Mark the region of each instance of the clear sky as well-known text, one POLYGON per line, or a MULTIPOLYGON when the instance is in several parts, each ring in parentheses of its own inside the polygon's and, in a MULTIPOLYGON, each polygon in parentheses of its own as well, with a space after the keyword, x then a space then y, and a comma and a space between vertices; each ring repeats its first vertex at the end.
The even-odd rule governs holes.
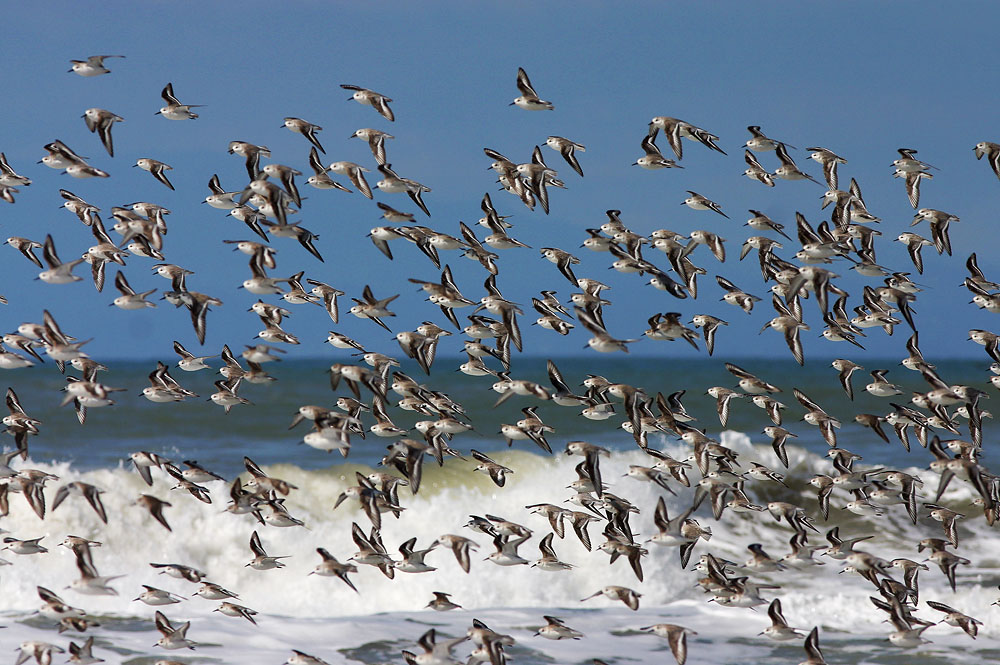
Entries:
MULTIPOLYGON (((320 264, 291 239, 276 238, 278 278, 302 270, 357 297, 368 283, 379 297, 400 293, 390 325, 395 333, 427 319, 447 323, 406 278, 436 280, 440 272, 410 243, 395 241, 390 263, 364 236, 382 222, 374 203, 356 194, 307 187, 309 143, 281 126, 286 115, 321 124, 326 163, 343 159, 366 165, 372 185, 379 178, 366 143, 348 136, 363 126, 389 131, 388 158, 397 172, 433 188, 423 197, 433 216, 425 219, 405 195, 376 193, 376 199, 418 215, 418 222, 458 236, 458 221, 475 222, 485 191, 514 225, 511 234, 534 249, 502 251, 498 284, 507 298, 523 304, 526 351, 541 355, 579 355, 588 336, 579 326, 567 339, 531 326, 530 297, 546 287, 566 299, 571 285, 538 255, 538 247, 557 246, 581 257, 576 273, 609 283, 608 329, 617 337, 639 337, 654 312, 711 313, 732 323, 720 333, 716 355, 787 355, 785 344, 776 332, 756 333, 773 314, 767 299, 751 317, 723 303, 713 276, 720 273, 752 293, 768 297, 753 255, 737 261, 750 208, 762 210, 794 234, 794 212, 801 211, 814 225, 830 216, 818 208, 825 186, 781 180, 772 190, 742 177, 747 124, 789 143, 801 168, 823 180, 804 148, 822 145, 849 159, 840 169, 841 187, 857 177, 869 209, 881 218, 878 261, 895 270, 913 271, 904 247, 891 239, 908 228, 913 214, 901 181, 891 177, 897 147, 913 148, 938 169, 923 187, 920 205, 952 212, 963 220, 952 226, 953 258, 925 249, 924 291, 915 305, 923 350, 931 356, 986 356, 966 338, 969 328, 996 328, 997 315, 975 310, 962 283, 966 256, 975 250, 988 277, 1000 279, 996 215, 1000 181, 972 152, 977 141, 1000 141, 996 112, 999 92, 992 73, 1000 8, 988 4, 890 3, 435 3, 115 3, 95 5, 64 2, 5 6, 1 149, 16 170, 34 180, 11 205, 0 201, 0 234, 39 240, 50 232, 64 261, 94 245, 89 230, 61 206, 58 188, 65 187, 102 208, 148 200, 169 207, 165 260, 195 271, 187 285, 225 301, 209 314, 207 350, 251 343, 261 324, 247 309, 257 298, 236 287, 250 275, 245 257, 220 241, 252 237, 242 223, 201 203, 213 172, 228 190, 247 184, 242 159, 225 152, 230 139, 269 145, 275 161, 301 169, 302 225, 319 235, 320 264), (680 301, 643 284, 648 278, 611 272, 609 256, 579 248, 587 228, 600 225, 613 207, 633 231, 709 229, 727 239, 728 258, 722 266, 702 247, 691 258, 710 272, 699 282, 699 299, 680 301), (549 148, 542 150, 568 189, 550 189, 551 215, 531 211, 498 187, 481 148, 491 147, 521 163, 552 133, 583 143, 581 179, 549 148), (679 117, 718 135, 728 158, 686 140, 682 170, 645 171, 634 166, 651 116, 679 117), (38 164, 43 144, 59 138, 112 177, 78 181, 38 164), (90 107, 106 108, 126 119, 113 128, 116 156, 111 159, 80 117, 90 107), (512 106, 517 67, 525 67, 540 95, 556 105, 552 112, 527 112, 512 106), (368 87, 394 98, 395 123, 347 99, 342 83, 368 87), (167 81, 184 103, 204 104, 196 121, 169 121, 154 114, 167 81), (107 60, 112 74, 86 79, 66 72, 71 58, 120 53, 126 60, 107 60), (172 192, 132 163, 147 156, 171 164, 172 192), (689 188, 717 201, 732 219, 680 206, 689 188)), ((32 280, 39 271, 10 247, 1 247, 5 331, 50 309, 69 334, 93 340, 87 348, 93 357, 171 357, 171 339, 197 346, 186 312, 161 302, 155 310, 123 311, 107 306, 116 295, 111 267, 104 293, 96 293, 86 265, 75 270, 85 281, 60 286, 32 280)), ((285 327, 304 341, 297 355, 335 355, 321 344, 332 325, 321 309, 299 305, 285 327)), ((823 324, 812 301, 804 304, 811 331, 804 333, 806 358, 852 355, 853 351, 817 338, 823 324)), ((391 355, 400 351, 383 330, 346 314, 337 329, 391 355)), ((478 264, 445 252, 463 294, 478 301, 485 275, 478 264)), ((124 271, 137 291, 170 286, 151 271, 152 260, 131 256, 124 271)), ((875 355, 901 355, 908 330, 902 326, 891 339, 875 331, 863 342, 875 355)), ((632 353, 692 357, 695 351, 683 343, 641 341, 632 353)), ((832 267, 857 306, 864 281, 842 263, 832 267)), ((666 258, 647 248, 645 256, 666 270, 666 258)), ((457 337, 442 343, 442 354, 460 349, 457 337)), ((778 255, 789 259, 797 248, 787 241, 778 255)), ((772 170, 778 166, 772 152, 759 157, 772 170)), ((926 223, 912 230, 930 237, 926 223)))

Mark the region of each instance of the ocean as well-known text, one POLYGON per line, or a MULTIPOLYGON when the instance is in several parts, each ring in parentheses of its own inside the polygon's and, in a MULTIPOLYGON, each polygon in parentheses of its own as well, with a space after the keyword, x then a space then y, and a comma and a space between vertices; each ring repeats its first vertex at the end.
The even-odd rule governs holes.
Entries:
MULTIPOLYGON (((425 557, 433 572, 387 576, 368 565, 349 575, 357 593, 336 577, 311 576, 323 547, 342 562, 353 556, 352 522, 367 533, 371 525, 354 498, 334 506, 357 472, 377 471, 390 439, 353 437, 348 458, 302 445, 308 423, 287 429, 300 404, 334 405, 327 369, 332 362, 358 362, 345 352, 332 350, 327 357, 268 364, 277 381, 240 390, 253 404, 235 407, 228 416, 207 398, 218 375, 171 370, 176 379, 201 396, 182 403, 154 404, 139 396, 156 361, 111 363, 101 382, 120 389, 114 406, 90 409, 86 426, 79 425, 71 406, 58 407, 64 380, 50 365, 3 374, 28 413, 42 421, 40 435, 30 437, 30 459, 10 464, 57 475, 45 488, 49 510, 41 521, 20 494, 9 493, 10 514, 0 520, 7 537, 41 538, 47 554, 0 553, 9 565, 0 566, 0 651, 10 653, 24 641, 78 642, 94 635, 94 655, 110 663, 144 664, 170 658, 181 662, 283 663, 296 649, 333 663, 402 663, 402 649, 421 653, 416 640, 432 627, 440 639, 463 636, 475 618, 517 641, 506 652, 511 663, 673 663, 667 640, 639 629, 667 622, 689 628, 688 664, 795 663, 805 659, 801 638, 778 644, 758 634, 770 624, 765 604, 755 608, 722 607, 698 587, 694 566, 705 552, 741 564, 755 542, 776 559, 788 552, 792 529, 763 512, 749 516, 728 510, 716 521, 707 500, 694 515, 713 535, 697 544, 687 570, 681 568, 677 549, 646 542, 641 583, 624 557, 612 563, 600 548, 602 523, 589 526, 594 550, 587 551, 570 528, 552 543, 559 558, 574 567, 551 573, 528 565, 500 566, 484 559, 494 550, 490 537, 465 527, 471 515, 496 515, 523 525, 534 532, 518 552, 531 562, 539 557, 538 543, 551 529, 548 521, 525 507, 543 502, 583 510, 568 502, 580 457, 563 454, 568 441, 584 440, 611 450, 599 463, 608 490, 639 508, 630 524, 640 544, 655 534, 654 507, 661 496, 673 518, 690 505, 699 473, 689 469, 692 489, 670 480, 674 496, 652 483, 623 476, 629 465, 652 465, 622 428, 622 408, 604 423, 587 420, 576 409, 517 395, 494 408, 493 377, 469 377, 448 369, 461 361, 440 356, 429 379, 405 363, 401 371, 460 402, 476 430, 456 435, 450 444, 460 455, 440 467, 428 456, 418 494, 399 488, 400 515, 382 514, 382 538, 390 554, 412 536, 421 549, 448 532, 477 542, 467 575, 447 547, 437 547, 425 557), (268 472, 295 485, 284 504, 305 526, 278 529, 226 511, 231 480, 242 472, 245 454, 268 472), (212 504, 197 501, 156 468, 148 488, 127 459, 141 449, 177 461, 194 460, 227 479, 208 483, 212 504), (150 563, 181 563, 204 571, 208 579, 238 594, 238 604, 257 610, 256 623, 216 613, 219 603, 192 596, 198 585, 161 574, 150 563), (69 534, 100 541, 92 559, 101 576, 114 576, 115 596, 85 596, 67 587, 78 577, 73 553, 59 544, 69 534), (39 615, 38 585, 51 589, 101 626, 56 637, 55 621, 39 615), (502 423, 515 423, 530 405, 550 427, 551 456, 527 440, 509 447, 498 433, 502 423), (160 650, 152 615, 159 608, 175 625, 188 621, 196 650, 160 650), (71 496, 53 511, 56 488, 75 480, 97 485, 110 522, 105 526, 83 498, 71 496), (255 530, 269 555, 287 556, 281 569, 260 571, 246 566, 253 556, 247 543, 255 530), (511 469, 502 488, 473 470, 472 448, 511 469), (608 585, 626 586, 641 594, 637 612, 603 597, 581 600, 608 585), (554 615, 585 636, 578 640, 550 641, 534 633, 554 615), (169 533, 134 502, 144 492, 165 500, 169 533), (155 608, 134 600, 146 585, 163 588, 184 601, 155 608), (426 608, 436 591, 449 593, 460 609, 440 613, 426 608)), ((857 547, 884 559, 926 559, 914 546, 921 538, 945 537, 940 523, 922 515, 914 526, 901 506, 890 506, 883 516, 858 517, 842 509, 850 495, 835 489, 828 522, 819 514, 812 475, 833 473, 820 432, 800 419, 804 411, 791 394, 796 387, 842 421, 837 444, 863 457, 855 466, 902 469, 923 479, 920 501, 932 501, 939 478, 927 468, 934 457, 915 441, 908 454, 888 429, 890 445, 852 421, 855 413, 887 414, 890 402, 906 403, 910 390, 927 390, 922 378, 891 361, 865 360, 867 369, 885 368, 906 393, 893 399, 865 394, 867 371, 855 374, 855 401, 847 400, 830 365, 813 359, 805 368, 786 360, 728 359, 782 388, 785 427, 799 436, 788 443, 789 468, 784 470, 761 431, 771 420, 747 399, 734 400, 726 429, 721 428, 708 387, 736 385, 721 361, 587 357, 555 359, 571 388, 591 374, 666 394, 684 389, 683 404, 707 435, 739 453, 740 472, 756 460, 785 475, 786 486, 750 480, 744 488, 753 502, 786 501, 803 506, 816 523, 809 544, 824 545, 823 533, 837 525, 843 537, 873 536, 857 547)), ((833 559, 816 555, 823 565, 749 576, 760 584, 781 587, 761 591, 765 599, 780 598, 785 618, 804 633, 819 625, 821 647, 829 663, 975 663, 1000 661, 1000 611, 995 604, 1000 576, 1000 536, 984 522, 971 484, 955 478, 940 502, 967 516, 959 522, 960 554, 972 563, 958 567, 955 593, 933 561, 919 574, 920 618, 943 619, 925 600, 942 602, 983 621, 976 641, 947 623, 929 627, 919 648, 898 649, 886 639, 893 629, 870 601, 877 589, 833 559)), ((983 362, 937 362, 940 376, 989 391, 983 362)), ((650 434, 649 445, 683 461, 692 449, 673 435, 650 434)), ((516 376, 547 384, 544 358, 518 357, 516 376)), ((997 425, 984 420, 984 459, 988 462, 997 425)), ((407 429, 422 416, 392 409, 395 424, 407 429)), ((464 641, 453 652, 463 662, 474 646, 464 641)))

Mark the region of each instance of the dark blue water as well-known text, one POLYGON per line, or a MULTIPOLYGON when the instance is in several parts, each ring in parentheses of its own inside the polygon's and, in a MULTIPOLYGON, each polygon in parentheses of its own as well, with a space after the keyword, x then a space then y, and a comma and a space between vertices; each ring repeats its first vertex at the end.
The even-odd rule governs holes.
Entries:
MULTIPOLYGON (((31 457, 36 460, 68 461, 81 468, 117 466, 132 450, 150 450, 177 459, 195 459, 226 474, 240 471, 245 453, 262 464, 284 462, 315 469, 344 462, 339 453, 330 454, 299 444, 308 427, 307 421, 289 432, 288 427, 300 404, 332 406, 337 396, 351 394, 343 382, 336 393, 331 391, 328 370, 330 362, 353 362, 349 356, 331 354, 330 358, 272 363, 267 368, 278 380, 267 385, 243 384, 239 392, 254 404, 234 407, 229 415, 208 399, 219 376, 210 372, 186 373, 174 367, 172 375, 201 396, 182 403, 154 404, 139 395, 156 361, 110 363, 110 371, 101 373, 101 382, 124 390, 115 394, 115 406, 90 409, 86 425, 79 425, 71 406, 60 407, 65 380, 51 364, 6 373, 7 384, 15 389, 29 414, 42 420, 41 434, 30 438, 31 457)), ((826 446, 816 428, 800 421, 804 411, 792 394, 793 387, 801 390, 843 423, 838 444, 863 455, 867 464, 925 464, 931 457, 918 448, 908 457, 888 426, 891 446, 852 421, 856 413, 886 414, 891 411, 890 402, 907 403, 911 392, 930 389, 918 373, 901 368, 896 360, 865 361, 868 369, 890 368, 889 378, 906 392, 895 398, 876 398, 866 393, 863 386, 871 380, 866 370, 854 375, 855 400, 848 400, 829 364, 815 362, 803 368, 790 361, 749 359, 734 362, 784 390, 774 397, 786 405, 783 425, 799 436, 793 443, 821 453, 826 446)), ((427 378, 416 366, 404 363, 401 369, 433 390, 443 391, 462 404, 476 430, 456 437, 452 445, 463 452, 471 448, 493 451, 506 446, 499 434, 500 423, 513 423, 523 417, 519 409, 537 405, 537 414, 557 431, 547 437, 557 453, 568 440, 583 439, 618 450, 635 445, 631 436, 619 428, 625 418, 619 404, 616 415, 604 422, 589 421, 576 409, 517 395, 494 409, 498 394, 491 389, 493 377, 470 377, 453 370, 462 361, 441 356, 427 378)), ((684 405, 711 437, 721 430, 714 399, 704 393, 710 386, 736 387, 736 381, 719 360, 634 359, 593 355, 556 361, 571 388, 591 374, 599 374, 613 381, 644 388, 649 395, 685 390, 684 405)), ((760 431, 771 422, 764 411, 745 398, 733 401, 727 429, 748 433, 756 443, 770 441, 760 431)), ((938 371, 947 382, 968 384, 992 393, 984 362, 938 362, 938 371)), ((382 456, 389 441, 369 435, 364 441, 353 436, 349 462, 375 464, 382 456)), ((512 377, 530 379, 549 387, 543 358, 516 357, 512 377)), ((401 428, 425 417, 394 407, 399 397, 391 393, 389 415, 401 428)), ((994 426, 988 418, 983 425, 987 450, 994 426)), ((514 446, 539 451, 530 441, 519 441, 514 446)), ((366 428, 373 423, 371 415, 365 415, 366 428)))

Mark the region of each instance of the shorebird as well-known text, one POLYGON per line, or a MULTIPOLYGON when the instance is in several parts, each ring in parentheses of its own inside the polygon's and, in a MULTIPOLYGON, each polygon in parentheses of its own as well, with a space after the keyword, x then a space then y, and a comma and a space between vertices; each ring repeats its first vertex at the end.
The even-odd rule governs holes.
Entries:
POLYGON ((670 145, 679 161, 683 156, 682 137, 698 141, 710 149, 725 155, 727 154, 715 143, 720 138, 703 129, 679 119, 665 116, 656 116, 649 122, 649 134, 655 137, 655 133, 662 130, 667 137, 670 145))
MULTIPOLYGON (((114 151, 111 131, 115 122, 124 122, 123 118, 109 111, 98 108, 88 108, 82 116, 88 129, 93 133, 97 133, 110 156, 114 157, 114 151)), ((67 171, 76 177, 82 177, 69 170, 74 168, 83 174, 88 167, 85 163, 75 162, 66 167, 67 171)))
POLYGON ((174 626, 166 616, 161 612, 157 611, 154 616, 154 621, 156 629, 160 632, 162 636, 154 646, 158 646, 165 649, 172 650, 184 648, 193 649, 198 644, 186 638, 187 632, 190 627, 190 621, 174 626))
POLYGON ((189 105, 181 104, 174 94, 172 84, 168 82, 161 92, 161 96, 165 102, 165 106, 159 109, 154 115, 161 115, 165 118, 172 120, 181 120, 196 119, 200 116, 190 110, 204 105, 189 105))
POLYGON ((547 624, 539 628, 535 633, 536 636, 540 636, 552 640, 573 639, 577 640, 584 637, 583 633, 566 626, 563 620, 557 617, 547 615, 542 617, 546 620, 547 624))
POLYGON ((722 210, 719 204, 691 190, 686 190, 690 196, 680 203, 689 207, 695 210, 710 210, 728 219, 729 217, 722 210))
POLYGON ((510 104, 526 110, 553 110, 554 107, 552 103, 541 99, 535 91, 524 69, 519 67, 517 73, 517 77, 516 84, 521 94, 513 100, 510 104))
POLYGON ((770 626, 760 633, 776 641, 785 641, 803 637, 801 633, 796 629, 790 627, 784 617, 782 611, 780 599, 774 599, 768 607, 768 616, 772 622, 770 626))
POLYGON ((581 602, 603 595, 611 600, 617 600, 622 602, 630 609, 634 611, 638 611, 640 594, 629 588, 620 586, 611 585, 605 587, 591 595, 581 600, 581 602))
POLYGON ((315 569, 309 573, 322 576, 334 576, 339 578, 348 586, 357 593, 358 591, 351 580, 348 578, 348 574, 357 572, 357 567, 353 564, 340 562, 324 548, 315 549, 322 559, 321 563, 317 565, 315 569))
POLYGON ((322 127, 318 126, 300 118, 292 117, 285 117, 283 121, 283 126, 291 131, 302 134, 312 145, 322 153, 326 154, 316 135, 317 131, 322 131, 322 127))
POLYGON ((695 631, 689 629, 678 625, 672 624, 662 623, 640 628, 640 630, 650 632, 660 637, 667 639, 671 651, 678 665, 685 665, 687 654, 687 635, 698 635, 695 631))
POLYGON ((289 557, 285 556, 269 556, 263 548, 259 537, 256 531, 253 531, 250 540, 250 549, 255 556, 251 562, 247 563, 245 567, 250 567, 256 570, 268 570, 276 568, 281 568, 286 565, 279 560, 289 557))
POLYGON ((83 77, 93 77, 112 72, 104 64, 104 60, 110 58, 126 58, 122 55, 93 55, 84 60, 71 60, 72 67, 67 73, 74 73, 83 77))
POLYGON ((386 96, 368 89, 353 85, 345 84, 341 84, 341 88, 348 90, 354 91, 351 98, 361 104, 373 107, 378 113, 391 122, 395 119, 394 114, 388 104, 392 99, 386 96))

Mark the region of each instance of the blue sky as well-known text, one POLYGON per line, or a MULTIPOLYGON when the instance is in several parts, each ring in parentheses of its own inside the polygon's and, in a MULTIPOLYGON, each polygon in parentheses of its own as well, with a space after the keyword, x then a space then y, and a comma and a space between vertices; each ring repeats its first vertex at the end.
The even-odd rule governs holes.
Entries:
MULTIPOLYGON (((558 246, 581 257, 576 273, 611 284, 605 317, 612 335, 638 338, 653 312, 710 313, 731 322, 720 334, 716 355, 788 355, 780 334, 756 332, 773 314, 766 299, 750 317, 724 303, 712 276, 720 273, 757 296, 768 296, 753 257, 737 262, 749 209, 760 209, 792 231, 797 210, 815 224, 829 217, 818 205, 825 186, 783 180, 772 190, 741 176, 747 124, 800 148, 791 152, 803 169, 822 179, 804 148, 826 146, 849 160, 840 170, 842 187, 856 176, 870 210, 881 217, 878 261, 894 270, 913 271, 904 247, 891 240, 909 227, 913 212, 889 165, 903 146, 941 169, 923 187, 920 205, 952 212, 963 220, 952 226, 953 258, 925 250, 924 291, 915 305, 925 355, 986 357, 966 338, 969 328, 996 328, 996 316, 975 309, 961 284, 966 256, 975 250, 988 277, 1000 279, 996 217, 1000 182, 971 150, 979 140, 1000 141, 995 111, 1000 93, 987 74, 1000 8, 967 4, 961 10, 930 3, 792 3, 763 6, 749 3, 630 3, 624 9, 601 3, 298 3, 290 8, 251 3, 102 5, 99 12, 74 2, 5 8, 3 150, 13 167, 34 180, 11 205, 0 202, 0 234, 42 239, 50 232, 64 261, 93 245, 89 231, 60 206, 59 187, 67 188, 107 211, 113 206, 144 200, 170 207, 165 259, 195 271, 188 286, 224 300, 209 316, 207 350, 249 344, 262 325, 247 309, 257 298, 235 288, 250 275, 245 258, 220 241, 250 237, 243 224, 201 203, 213 172, 228 190, 246 185, 242 160, 225 152, 230 139, 269 145, 274 160, 309 173, 307 140, 280 127, 286 115, 319 123, 327 161, 350 160, 369 166, 371 183, 379 178, 365 142, 348 138, 357 128, 374 127, 395 135, 386 147, 394 170, 434 189, 423 197, 433 215, 418 222, 458 236, 458 221, 474 222, 485 191, 514 225, 511 234, 535 249, 502 252, 498 283, 505 296, 524 305, 526 350, 539 355, 579 355, 588 336, 579 326, 568 338, 530 328, 530 298, 546 287, 568 298, 570 285, 538 253, 538 247, 558 246), (623 221, 634 231, 707 229, 727 239, 728 258, 721 266, 701 247, 691 257, 708 271, 697 300, 678 301, 643 284, 647 279, 608 271, 610 257, 579 248, 587 228, 601 224, 608 208, 621 209, 623 221), (568 187, 550 192, 551 215, 529 211, 514 197, 499 191, 481 148, 489 146, 520 162, 551 133, 584 143, 582 180, 548 147, 543 154, 568 187), (686 141, 682 169, 648 172, 632 166, 651 116, 679 117, 717 134, 728 158, 686 141), (106 180, 76 180, 34 163, 44 155, 41 145, 58 138, 112 176, 106 180), (126 118, 114 130, 116 157, 110 158, 79 116, 94 105, 126 118), (555 103, 555 111, 530 113, 511 106, 518 66, 525 67, 541 96, 555 103), (340 83, 366 86, 393 97, 394 124, 348 99, 340 83), (154 115, 168 80, 182 102, 204 104, 197 121, 173 122, 154 115), (113 74, 85 79, 66 72, 70 59, 98 53, 127 55, 107 62, 113 74), (174 193, 131 164, 147 156, 171 164, 174 193), (719 202, 732 220, 679 206, 690 188, 719 202)), ((394 332, 444 318, 405 279, 437 280, 439 273, 414 246, 397 241, 391 263, 364 238, 369 229, 382 223, 374 203, 357 194, 312 190, 301 179, 302 224, 320 236, 315 245, 327 260, 319 264, 292 240, 276 238, 279 277, 302 270, 357 297, 368 283, 379 296, 400 293, 390 325, 394 332)), ((87 348, 94 357, 170 357, 173 338, 197 347, 186 313, 168 306, 137 312, 107 307, 115 295, 110 274, 104 294, 97 294, 83 265, 81 282, 58 286, 32 281, 38 270, 7 246, 2 249, 4 331, 51 310, 68 333, 93 340, 87 348)), ((331 327, 395 356, 400 350, 383 330, 348 315, 335 327, 319 308, 298 306, 285 327, 304 341, 296 355, 336 356, 322 341, 331 327)), ((861 354, 816 338, 823 327, 814 305, 807 302, 806 358, 861 354)), ((485 275, 477 263, 445 253, 465 296, 478 300, 485 275)), ((137 291, 170 286, 150 272, 153 260, 132 257, 124 271, 137 291)), ((864 342, 871 355, 904 355, 905 326, 891 338, 873 332, 864 342)), ((687 344, 641 341, 633 354, 693 357, 687 344)), ((833 267, 857 305, 864 282, 840 264, 833 267)), ((420 214, 405 195, 376 193, 376 200, 420 214)), ((666 269, 665 258, 647 249, 646 257, 666 269)), ((442 345, 442 354, 461 348, 454 337, 442 345)), ((759 157, 772 171, 777 165, 772 152, 759 157)))

